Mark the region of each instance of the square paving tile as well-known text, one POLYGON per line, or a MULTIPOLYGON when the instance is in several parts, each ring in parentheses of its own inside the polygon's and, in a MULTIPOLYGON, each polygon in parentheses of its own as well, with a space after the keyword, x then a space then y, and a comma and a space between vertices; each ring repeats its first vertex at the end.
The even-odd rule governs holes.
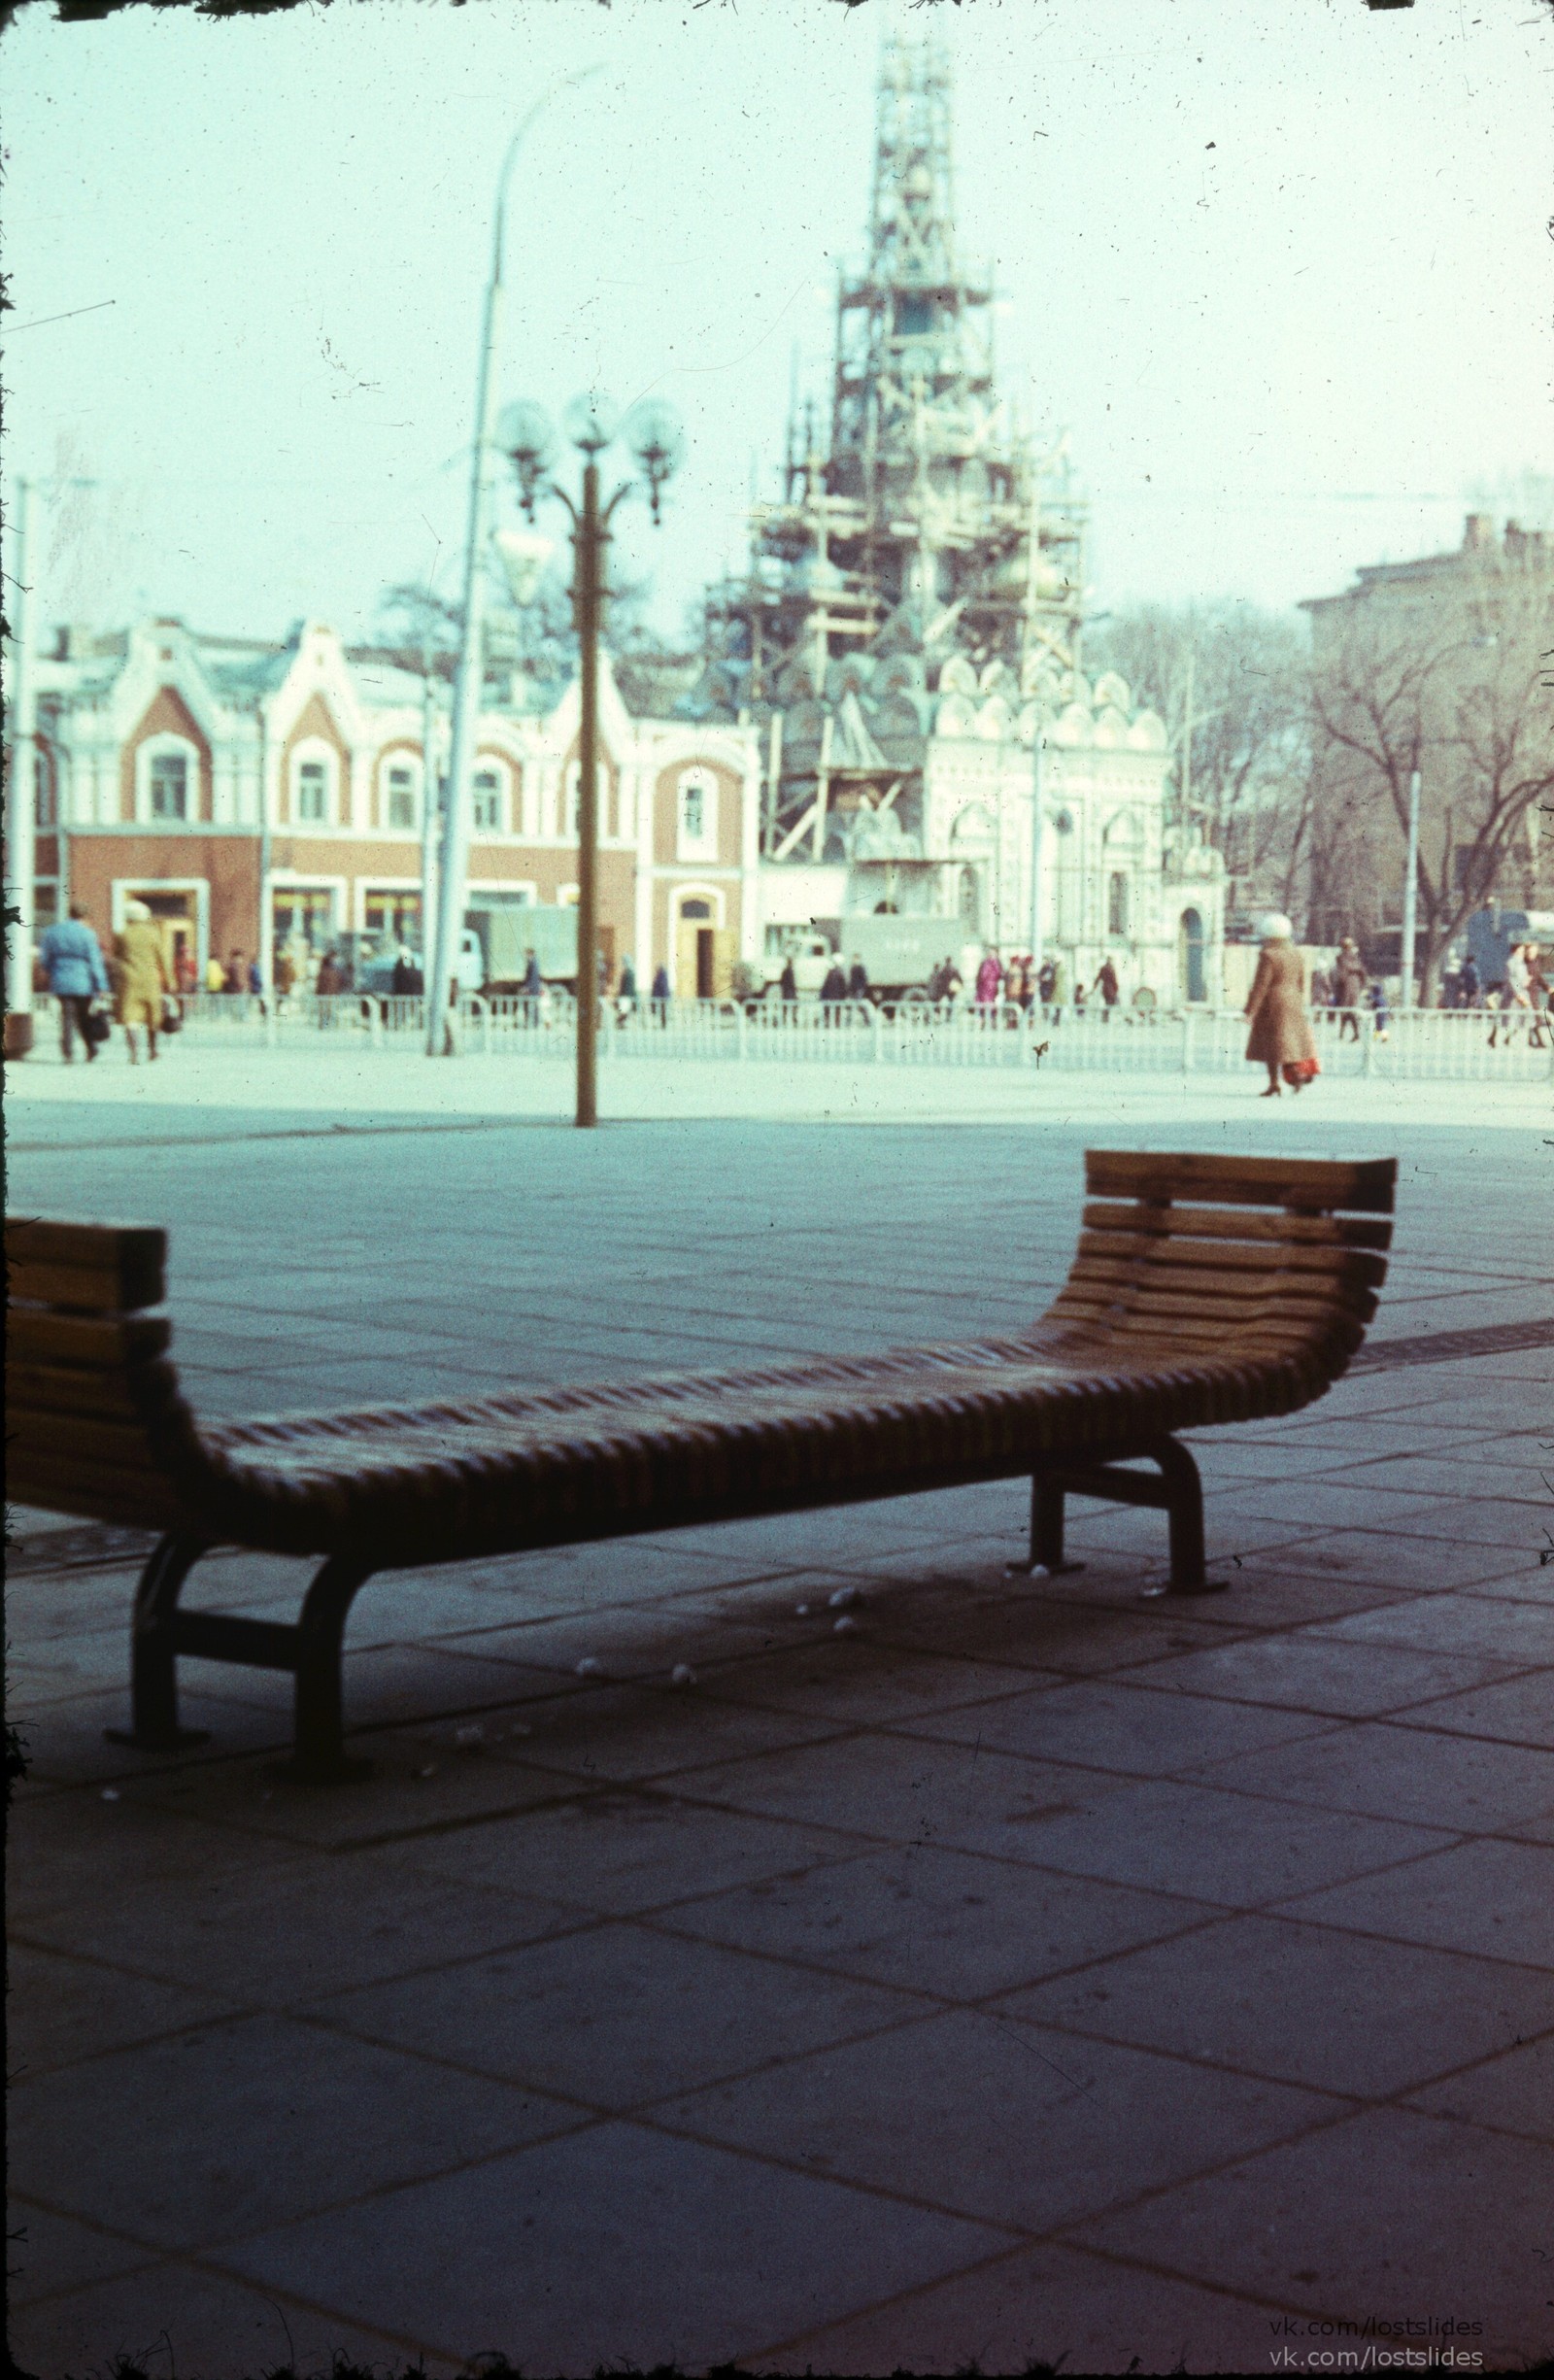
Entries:
POLYGON ((1147 1682, 1152 1686, 1254 1703, 1292 1707, 1354 1718, 1393 1712, 1472 1683, 1489 1683, 1509 1673, 1510 1664, 1475 1656, 1427 1652, 1393 1645, 1358 1644, 1334 1638, 1333 1633, 1302 1630, 1201 1649, 1152 1665, 1147 1682))
POLYGON ((1315 1805, 1402 1819, 1457 1831, 1489 1832, 1554 1812, 1554 1753, 1531 1747, 1497 1744, 1460 1735, 1432 1736, 1386 1722, 1361 1722, 1323 1736, 1209 1762, 1194 1772, 1204 1783, 1315 1805))
POLYGON ((1554 1750, 1554 1672, 1537 1671, 1419 1706, 1400 1716, 1395 1723, 1554 1750))
POLYGON ((735 1757, 818 1740, 838 1731, 833 1720, 751 1707, 703 1691, 698 1683, 682 1687, 638 1686, 602 1689, 524 1706, 523 1733, 508 1732, 498 1749, 527 1765, 590 1779, 625 1781, 689 1772, 735 1757))
POLYGON ((1317 1891, 1289 1903, 1288 1915, 1398 1940, 1425 1943, 1535 1965, 1554 1966, 1554 1850, 1532 1842, 1481 1839, 1445 1848, 1386 1874, 1317 1891))
POLYGON ((997 1663, 916 1653, 856 1634, 828 1635, 819 1641, 759 1664, 720 1673, 714 1690, 718 1696, 849 1725, 884 1725, 937 1710, 950 1710, 1030 1689, 1030 1670, 997 1663))
POLYGON ((909 2373, 1017 2373, 1039 2367, 1076 2374, 1149 2373, 1241 2373, 1262 2367, 1268 2335, 1267 2307, 1057 2243, 1011 2254, 743 2362, 752 2372, 909 2373))
POLYGON ((917 1844, 681 1904, 662 1921, 681 1931, 957 1999, 975 1999, 1199 1922, 1209 1912, 1194 1902, 1040 1871, 964 1853, 917 1844))
POLYGON ((1371 2110, 1081 2227, 1078 2238, 1155 2266, 1333 2318, 1425 2317, 1484 2325, 1468 2343, 1493 2371, 1546 2353, 1554 2339, 1554 2294, 1548 2278, 1548 2207, 1554 2196, 1554 2152, 1502 2134, 1396 2110, 1371 2110))
POLYGON ((989 2011, 958 2011, 698 2092, 657 2110, 659 2123, 838 2178, 893 2190, 966 2216, 1040 2232, 1082 2212, 1219 2163, 1259 2143, 1295 2134, 1330 2115, 1334 2103, 1326 2096, 1042 2028, 989 2011))
POLYGON ((178 1894, 218 1889, 224 1881, 284 1866, 297 1855, 292 1846, 249 1838, 199 1817, 178 1815, 138 1801, 127 1791, 112 1802, 89 1790, 61 1790, 39 1795, 28 1785, 19 1791, 9 1815, 6 1851, 8 1922, 23 1928, 53 1913, 84 1905, 90 1915, 102 1907, 105 1876, 113 1879, 117 1894, 127 1899, 167 1888, 178 1894))
POLYGON ((1422 2111, 1530 2137, 1554 2146, 1554 2033, 1545 2032, 1539 2040, 1527 2039, 1498 2057, 1410 2094, 1409 2104, 1422 2111))
POLYGON ((1554 1664, 1554 1597, 1546 1606, 1520 1599, 1503 1599, 1483 1593, 1446 1597, 1428 1595, 1322 1625, 1318 1633, 1335 1642, 1406 1646, 1425 1651, 1453 1653, 1530 1666, 1554 1664))
POLYGON ((426 1873, 564 1902, 575 1908, 623 1916, 641 1914, 744 1883, 795 1873, 867 1848, 840 1833, 704 1806, 661 1792, 603 1791, 542 1810, 524 1811, 497 1823, 428 1832, 404 1848, 407 1860, 426 1873))
POLYGON ((159 2252, 21 2199, 12 2198, 7 2201, 7 2298, 10 2317, 42 2296, 90 2288, 96 2282, 153 2263, 159 2252))
POLYGON ((210 2245, 397 2182, 424 2176, 575 2125, 577 2112, 513 2085, 468 2075, 284 2019, 256 2015, 66 2067, 17 2086, 9 2099, 9 2151, 12 2184, 19 2193, 165 2249, 210 2245))
POLYGON ((623 2110, 912 2018, 929 2004, 914 1994, 789 1966, 725 1946, 616 1921, 575 1935, 320 2000, 311 2013, 329 2026, 420 2052, 607 2110, 623 2110))
POLYGON ((1152 1690, 1140 1679, 1094 1680, 1005 1697, 993 1704, 898 1724, 904 1733, 978 1745, 990 1750, 1134 1777, 1169 1774, 1230 1752, 1251 1751, 1294 1739, 1327 1736, 1332 1722, 1311 1715, 1152 1690))
POLYGON ((1393 1532, 1356 1527, 1304 1536, 1299 1542, 1272 1552, 1250 1552, 1244 1557, 1247 1571, 1268 1569, 1360 1581, 1396 1591, 1403 1585, 1412 1593, 1465 1587, 1516 1575, 1537 1575, 1537 1557, 1509 1548, 1436 1539, 1410 1538, 1405 1547, 1393 1532))
POLYGON ((1247 1915, 1106 1959, 1076 1973, 1016 1993, 998 2004, 1009 2014, 1357 2097, 1381 2098, 1516 2042, 1547 2021, 1548 1978, 1533 1971, 1456 1954, 1349 1936, 1331 1928, 1247 1915))
POLYGON ((1108 1787, 1095 1773, 981 1751, 974 1745, 929 1743, 902 1734, 859 1735, 698 1771, 689 1786, 700 1800, 833 1827, 895 1844, 930 1843, 1028 1859, 1041 1858, 1033 1840, 1053 1813, 1071 1810, 1108 1787))
POLYGON ((108 1899, 35 1921, 32 1940, 256 2006, 285 2007, 327 1990, 392 1977, 572 1928, 584 1921, 577 1911, 498 1888, 433 1878, 391 1852, 357 1853, 347 1864, 326 1853, 218 1879, 202 1888, 167 1889, 108 1899), (340 1923, 342 1901, 350 1902, 350 1923, 340 1923))
POLYGON ((895 2293, 984 2260, 1008 2237, 992 2228, 621 2122, 376 2198, 368 2210, 345 2209, 248 2242, 226 2260, 261 2284, 341 2308, 460 2358, 496 2344, 517 2367, 544 2373, 584 2373, 615 2360, 641 2369, 671 2363, 690 2368, 729 2360, 765 2340, 795 2335, 895 2293))
MULTIPOLYGON (((422 2350, 414 2339, 394 2338, 269 2290, 254 2289, 232 2277, 170 2259, 130 2274, 12 2310, 8 2343, 18 2367, 48 2380, 66 2374, 98 2375, 117 2353, 160 2380, 192 2374, 195 2380, 246 2380, 283 2368, 307 2374, 330 2372, 337 2361, 379 2374, 399 2371, 422 2350)), ((468 2369, 462 2358, 422 2356, 430 2380, 457 2380, 468 2369)))
POLYGON ((1362 1876, 1411 1859, 1451 1840, 1439 1830, 1317 1810, 1214 1789, 1179 1779, 1115 1785, 1109 1792, 1078 1799, 1076 1808, 1037 1817, 1027 1829, 1024 1855, 1035 1864, 1234 1907, 1259 1907, 1299 1887, 1292 1880, 1362 1876))
POLYGON ((7 1944, 7 2073, 14 2081, 111 2050, 150 2041, 236 2012, 231 1996, 179 1983, 157 1981, 103 1963, 100 1955, 85 1958, 58 1955, 14 1938, 7 1944))

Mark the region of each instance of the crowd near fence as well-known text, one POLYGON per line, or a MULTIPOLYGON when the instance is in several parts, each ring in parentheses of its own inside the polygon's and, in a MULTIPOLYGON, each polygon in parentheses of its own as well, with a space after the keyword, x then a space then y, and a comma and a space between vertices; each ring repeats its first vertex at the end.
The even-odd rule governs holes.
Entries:
MULTIPOLYGON (((1243 1070, 1247 1026, 1240 1010, 1023 1007, 1014 1003, 901 1004, 607 999, 600 1005, 600 1056, 605 1063, 674 1058, 751 1063, 1009 1068, 1061 1072, 1230 1074, 1243 1070)), ((1331 1077, 1520 1082, 1554 1079, 1554 1014, 1482 1009, 1318 1012, 1312 1022, 1321 1073, 1331 1077)), ((192 1046, 326 1048, 351 1036, 358 1047, 412 1049, 425 1035, 425 1002, 421 996, 296 993, 278 999, 252 994, 188 993, 178 998, 179 1024, 192 1046)), ((452 1043, 458 1054, 560 1059, 575 1055, 576 1006, 565 991, 549 990, 536 997, 465 995, 450 1012, 452 1043)), ((38 1039, 51 1038, 51 1000, 36 1003, 38 1039)))

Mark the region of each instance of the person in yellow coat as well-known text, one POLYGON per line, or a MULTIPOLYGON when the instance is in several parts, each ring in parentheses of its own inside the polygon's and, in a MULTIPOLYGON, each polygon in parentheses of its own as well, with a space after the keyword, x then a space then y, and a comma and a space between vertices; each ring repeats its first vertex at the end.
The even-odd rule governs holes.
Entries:
POLYGON ((164 1003, 171 990, 161 936, 145 902, 131 899, 124 906, 124 924, 114 944, 117 1020, 124 1027, 131 1064, 139 1060, 134 1028, 145 1025, 150 1059, 157 1057, 157 1036, 163 1023, 164 1003))
POLYGON ((1263 1096, 1280 1096, 1284 1081, 1299 1093, 1319 1071, 1314 1040, 1307 1012, 1304 963, 1293 940, 1293 928, 1288 917, 1273 913, 1263 920, 1259 930, 1263 945, 1245 1011, 1251 1025, 1245 1057, 1267 1068, 1268 1085, 1263 1096))

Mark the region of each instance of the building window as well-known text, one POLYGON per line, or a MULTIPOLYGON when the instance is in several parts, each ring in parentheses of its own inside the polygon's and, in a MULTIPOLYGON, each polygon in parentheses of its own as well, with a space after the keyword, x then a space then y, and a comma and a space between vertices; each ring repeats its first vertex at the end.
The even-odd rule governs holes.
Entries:
POLYGON ((709 860, 717 857, 717 781, 710 771, 697 769, 686 773, 680 780, 678 791, 677 856, 682 860, 709 860))
POLYGON ((183 753, 159 753, 152 757, 149 771, 150 814, 153 820, 184 822, 188 817, 188 761, 183 753))
POLYGON ((34 792, 35 825, 42 830, 51 829, 57 825, 57 807, 52 770, 49 760, 41 749, 34 753, 34 792))
POLYGON ((327 771, 322 762, 305 762, 299 765, 297 779, 297 815, 300 823, 324 823, 327 813, 327 771))
POLYGON ((484 768, 476 772, 473 781, 473 825, 476 832, 501 833, 503 825, 503 788, 500 773, 492 768, 484 768))
POLYGON ((392 765, 387 771, 387 824, 391 829, 414 831, 417 822, 416 784, 414 771, 409 765, 392 765))
POLYGON ((1126 873, 1118 871, 1110 874, 1108 880, 1107 914, 1107 933, 1113 936, 1126 936, 1130 930, 1129 879, 1126 873))

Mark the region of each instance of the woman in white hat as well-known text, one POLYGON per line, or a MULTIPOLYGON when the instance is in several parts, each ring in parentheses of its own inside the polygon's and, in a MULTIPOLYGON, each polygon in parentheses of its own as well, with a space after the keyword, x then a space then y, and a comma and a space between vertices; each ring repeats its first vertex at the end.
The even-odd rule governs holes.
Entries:
POLYGON ((171 990, 161 936, 145 902, 132 899, 124 903, 124 924, 114 944, 117 1018, 124 1028, 130 1062, 137 1062, 135 1026, 145 1024, 150 1059, 157 1057, 156 1038, 163 1022, 164 1004, 171 990))
POLYGON ((1245 1058, 1267 1067, 1268 1084, 1263 1097, 1281 1096, 1283 1080, 1299 1093, 1319 1070, 1307 1010, 1304 963, 1294 943, 1291 920, 1274 912, 1262 919, 1258 932, 1263 945, 1246 1008, 1250 1029, 1245 1058))

